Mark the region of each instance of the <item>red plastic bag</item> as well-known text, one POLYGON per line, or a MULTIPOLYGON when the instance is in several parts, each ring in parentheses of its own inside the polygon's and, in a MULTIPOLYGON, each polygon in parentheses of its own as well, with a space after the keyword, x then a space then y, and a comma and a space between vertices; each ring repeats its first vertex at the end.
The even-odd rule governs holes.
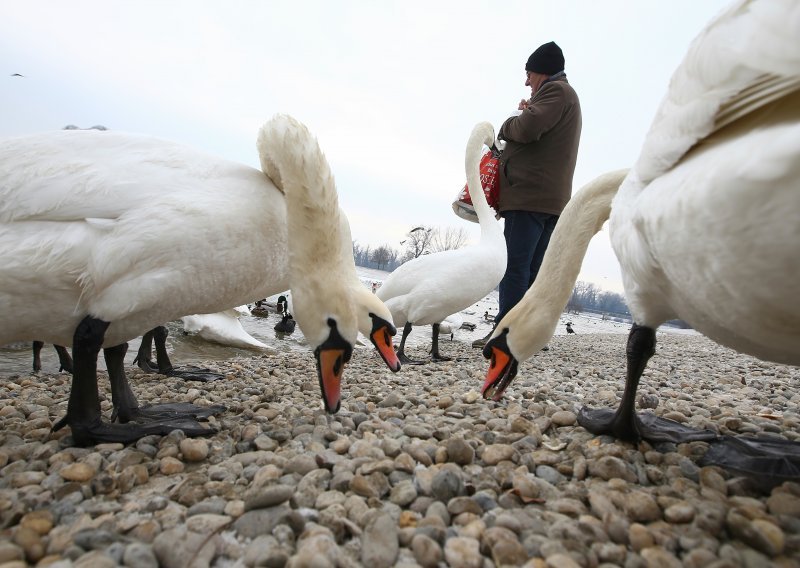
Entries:
MULTIPOLYGON (((480 176, 482 188, 488 203, 496 212, 499 206, 500 175, 499 174, 499 161, 500 152, 493 146, 483 154, 480 164, 480 176)), ((472 201, 468 192, 468 184, 464 185, 452 205, 454 212, 461 218, 478 223, 478 218, 473 206, 472 201)))

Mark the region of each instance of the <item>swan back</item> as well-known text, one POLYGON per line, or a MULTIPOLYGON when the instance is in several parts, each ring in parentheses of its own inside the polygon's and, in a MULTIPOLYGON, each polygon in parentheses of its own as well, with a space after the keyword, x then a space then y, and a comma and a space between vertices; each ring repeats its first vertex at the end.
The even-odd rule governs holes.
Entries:
POLYGON ((800 265, 796 248, 800 233, 795 217, 800 205, 800 51, 797 47, 800 34, 800 4, 790 1, 750 1, 738 2, 712 22, 694 41, 674 74, 631 173, 615 199, 610 220, 611 242, 620 263, 629 307, 637 324, 653 327, 678 316, 715 341, 742 352, 775 361, 796 364, 800 359, 800 309, 793 308, 800 290, 800 265))
POLYGON ((214 313, 288 288, 285 207, 282 196, 261 171, 167 141, 118 131, 62 130, 0 140, 0 311, 9 316, 0 327, 0 342, 37 339, 70 346, 76 325, 87 315, 112 322, 105 336, 107 346, 118 345, 166 322, 194 313, 214 313))

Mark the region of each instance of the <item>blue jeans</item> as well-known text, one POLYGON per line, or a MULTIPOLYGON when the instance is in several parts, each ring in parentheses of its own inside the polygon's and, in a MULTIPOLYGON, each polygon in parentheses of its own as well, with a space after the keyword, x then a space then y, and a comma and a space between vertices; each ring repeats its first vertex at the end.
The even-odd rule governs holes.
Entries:
POLYGON ((508 255, 506 272, 499 286, 499 311, 495 321, 499 322, 522 298, 535 279, 541 266, 543 258, 559 216, 550 214, 524 211, 507 211, 503 213, 505 220, 504 233, 508 255))

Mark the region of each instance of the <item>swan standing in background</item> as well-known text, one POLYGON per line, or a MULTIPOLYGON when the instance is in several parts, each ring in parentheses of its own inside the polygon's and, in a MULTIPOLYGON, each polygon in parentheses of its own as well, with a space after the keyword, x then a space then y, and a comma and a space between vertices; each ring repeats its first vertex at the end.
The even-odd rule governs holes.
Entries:
MULTIPOLYGON (((670 425, 658 420, 646 424, 633 412, 639 379, 655 349, 655 329, 663 322, 678 317, 718 343, 765 360, 800 365, 800 197, 800 6, 794 1, 741 0, 721 14, 696 38, 675 74, 644 143, 641 154, 613 201, 610 216, 610 239, 620 263, 627 300, 634 322, 627 342, 627 384, 618 411, 582 409, 578 421, 591 432, 610 434, 627 441, 671 439, 670 425)), ((525 322, 533 308, 563 293, 564 280, 550 288, 531 289, 517 312, 506 315, 483 353, 493 358, 483 395, 498 397, 516 370, 516 362, 529 357, 552 331, 555 313, 546 314, 537 322, 525 322)), ((584 252, 576 255, 567 241, 554 251, 579 264, 584 252)))
POLYGON ((289 238, 288 244, 291 288, 294 299, 295 317, 315 356, 326 412, 333 413, 339 411, 341 399, 341 381, 345 365, 350 359, 359 331, 359 314, 363 311, 361 301, 374 296, 363 288, 356 275, 347 220, 339 206, 335 183, 327 161, 317 142, 304 125, 285 115, 278 115, 265 125, 259 135, 259 146, 270 148, 280 159, 274 160, 286 198, 289 238), (345 241, 349 251, 343 250, 345 241))
POLYGON ((480 224, 481 234, 479 244, 459 249, 444 251, 419 257, 400 266, 386 278, 376 294, 390 310, 395 324, 404 326, 398 353, 400 360, 411 362, 404 354, 405 341, 413 325, 433 325, 431 354, 433 360, 449 360, 438 352, 439 325, 446 317, 470 306, 482 298, 497 286, 505 273, 507 256, 503 231, 486 200, 481 184, 479 167, 483 146, 494 143, 494 131, 490 123, 484 122, 474 126, 466 147, 465 166, 470 196, 480 224))

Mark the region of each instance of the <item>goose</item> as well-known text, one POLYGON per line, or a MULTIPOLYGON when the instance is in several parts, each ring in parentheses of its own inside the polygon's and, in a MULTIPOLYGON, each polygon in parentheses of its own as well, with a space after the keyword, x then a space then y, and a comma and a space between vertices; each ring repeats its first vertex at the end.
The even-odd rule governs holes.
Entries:
MULTIPOLYGON (((685 440, 694 435, 660 420, 645 419, 634 412, 636 390, 649 358, 654 354, 657 326, 677 317, 721 345, 764 360, 793 365, 800 364, 800 309, 796 300, 800 292, 800 224, 796 221, 800 205, 800 51, 796 50, 800 29, 800 5, 792 1, 741 0, 722 12, 695 39, 674 75, 644 142, 641 153, 613 199, 609 221, 610 241, 620 264, 625 294, 633 320, 627 343, 627 379, 621 402, 616 411, 583 408, 578 422, 594 434, 609 434, 626 441, 670 439, 685 440)), ((498 399, 516 372, 517 362, 529 357, 551 334, 550 323, 558 316, 542 304, 564 305, 563 296, 574 282, 564 274, 578 267, 586 249, 579 240, 562 240, 552 252, 564 258, 562 266, 550 266, 549 285, 530 290, 520 307, 501 321, 483 353, 492 360, 483 391, 485 397, 498 399)), ((605 207, 589 207, 559 228, 565 232, 569 223, 599 227, 606 213, 605 207)), ((740 461, 735 467, 760 469, 740 461)), ((725 448, 715 455, 724 461, 725 448)))
POLYGON ((388 276, 376 293, 377 297, 385 303, 392 315, 395 326, 404 325, 398 352, 399 361, 415 363, 405 355, 404 346, 413 325, 433 325, 431 354, 434 361, 449 360, 438 352, 439 325, 446 317, 470 306, 482 298, 498 285, 506 269, 506 245, 502 230, 486 200, 480 181, 479 166, 483 145, 490 146, 494 140, 494 130, 489 122, 481 122, 473 128, 466 147, 465 166, 469 188, 478 188, 469 192, 480 224, 481 234, 479 244, 455 250, 449 250, 422 256, 401 265, 388 276))
MULTIPOLYGON (((374 302, 373 309, 380 309, 377 300, 358 280, 353 259, 351 235, 345 213, 339 208, 336 186, 327 161, 316 140, 304 125, 287 115, 277 115, 262 128, 259 145, 269 148, 284 159, 273 161, 285 193, 290 238, 288 242, 291 289, 296 320, 315 355, 318 378, 323 394, 324 409, 331 414, 337 412, 341 404, 341 381, 345 366, 350 360, 359 331, 359 317, 362 325, 375 317, 375 312, 362 310, 363 301, 374 302)), ((389 346, 392 340, 386 336, 389 346)), ((382 311, 388 316, 385 306, 382 311)))

